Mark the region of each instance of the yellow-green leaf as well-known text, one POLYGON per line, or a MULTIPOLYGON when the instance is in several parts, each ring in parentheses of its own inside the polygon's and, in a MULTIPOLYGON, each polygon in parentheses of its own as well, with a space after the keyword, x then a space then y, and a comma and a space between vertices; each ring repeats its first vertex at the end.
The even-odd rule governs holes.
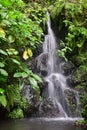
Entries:
POLYGON ((28 53, 26 50, 23 52, 23 59, 27 60, 29 58, 28 53))
POLYGON ((0 28, 0 37, 5 38, 6 34, 4 29, 2 28, 0 28))
POLYGON ((31 49, 29 47, 27 52, 30 58, 31 57, 33 56, 33 53, 31 49))

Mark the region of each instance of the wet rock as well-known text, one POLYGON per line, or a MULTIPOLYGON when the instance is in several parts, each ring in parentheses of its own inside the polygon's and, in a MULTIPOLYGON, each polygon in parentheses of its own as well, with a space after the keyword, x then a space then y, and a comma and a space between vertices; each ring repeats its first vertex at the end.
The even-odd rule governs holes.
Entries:
POLYGON ((42 53, 42 54, 38 56, 35 60, 36 65, 35 63, 36 72, 40 74, 42 76, 47 76, 48 73, 47 68, 47 63, 48 57, 48 53, 42 53))
POLYGON ((40 104, 39 109, 39 117, 59 117, 59 110, 57 105, 54 106, 54 105, 51 99, 50 100, 49 98, 45 100, 40 104))
POLYGON ((76 86, 80 84, 80 85, 83 84, 87 83, 87 72, 86 71, 81 69, 81 67, 79 67, 67 78, 67 82, 69 83, 69 86, 76 86))
POLYGON ((78 93, 76 91, 68 89, 67 89, 64 91, 65 95, 65 100, 67 105, 68 111, 69 112, 68 115, 70 115, 71 117, 75 117, 78 116, 76 117, 80 116, 80 110, 81 108, 79 100, 78 93), (77 103, 78 100, 78 105, 77 103))
POLYGON ((36 116, 36 112, 37 113, 40 101, 39 98, 39 94, 33 89, 32 89, 30 85, 25 85, 22 91, 23 96, 25 96, 27 100, 28 104, 28 107, 26 111, 25 109, 26 116, 28 117, 32 116, 36 116))
POLYGON ((48 94, 47 91, 48 82, 44 81, 42 82, 44 83, 39 83, 40 92, 40 96, 44 98, 47 97, 48 94))
POLYGON ((75 69, 76 69, 75 65, 71 62, 67 61, 69 62, 65 62, 61 65, 61 69, 64 75, 67 75, 65 76, 72 74, 75 69))

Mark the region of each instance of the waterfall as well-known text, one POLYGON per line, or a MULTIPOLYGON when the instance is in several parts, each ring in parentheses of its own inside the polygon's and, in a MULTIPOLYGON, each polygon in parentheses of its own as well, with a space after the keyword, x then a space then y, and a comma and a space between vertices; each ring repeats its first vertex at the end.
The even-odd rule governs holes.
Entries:
MULTIPOLYGON (((79 96, 77 91, 70 88, 67 83, 66 78, 62 73, 59 68, 60 68, 60 65, 58 55, 55 53, 57 52, 56 45, 57 47, 55 36, 51 27, 51 24, 50 15, 51 14, 47 13, 48 17, 47 27, 48 29, 48 33, 45 37, 44 43, 43 46, 43 51, 41 55, 37 57, 37 69, 38 67, 40 71, 42 76, 43 76, 44 80, 47 84, 45 98, 44 100, 49 99, 51 99, 48 101, 48 105, 50 105, 50 100, 52 103, 52 107, 55 108, 51 110, 53 111, 54 109, 56 112, 56 114, 55 115, 59 117, 66 117, 64 118, 71 117, 80 117, 80 105, 79 96)), ((41 103, 40 110, 41 112, 41 110, 42 104, 41 103)), ((51 109, 50 106, 49 108, 51 109)), ((44 108, 44 105, 43 106, 44 108)))

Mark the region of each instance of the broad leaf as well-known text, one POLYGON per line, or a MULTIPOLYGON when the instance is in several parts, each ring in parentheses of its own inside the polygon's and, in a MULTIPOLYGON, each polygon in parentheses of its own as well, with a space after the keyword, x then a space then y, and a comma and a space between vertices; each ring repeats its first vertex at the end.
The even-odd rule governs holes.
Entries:
POLYGON ((0 67, 3 68, 5 66, 4 63, 0 62, 0 67))
POLYGON ((32 87, 35 91, 39 92, 39 85, 38 87, 37 82, 34 78, 30 77, 29 76, 29 80, 32 87))
POLYGON ((7 56, 7 54, 4 50, 0 49, 0 53, 7 56))
POLYGON ((37 75, 36 74, 32 74, 33 77, 38 81, 42 83, 43 82, 41 78, 37 75))
POLYGON ((0 104, 4 107, 8 106, 7 105, 7 102, 6 97, 3 93, 3 95, 0 95, 0 104))
POLYGON ((22 74, 22 78, 27 78, 28 77, 28 73, 24 72, 22 74))
POLYGON ((8 76, 8 74, 6 70, 2 69, 0 69, 0 73, 4 76, 8 76))
POLYGON ((13 77, 15 78, 22 77, 22 73, 20 72, 18 72, 14 74, 13 77))
POLYGON ((27 68, 24 68, 24 71, 29 74, 31 74, 33 72, 27 68))

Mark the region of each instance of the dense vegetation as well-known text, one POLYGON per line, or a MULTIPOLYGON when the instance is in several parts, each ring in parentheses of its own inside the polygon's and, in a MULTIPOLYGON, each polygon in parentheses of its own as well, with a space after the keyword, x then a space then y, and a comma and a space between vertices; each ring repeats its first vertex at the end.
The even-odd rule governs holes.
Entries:
POLYGON ((0 0, 0 107, 3 109, 5 109, 10 117, 15 118, 18 112, 18 117, 23 117, 23 110, 27 107, 27 103, 26 99, 22 96, 21 97, 21 92, 22 88, 24 85, 24 79, 27 78, 29 82, 35 91, 39 92, 38 81, 41 82, 42 82, 41 78, 33 73, 31 69, 30 71, 26 63, 30 60, 31 60, 35 50, 37 49, 38 45, 42 43, 41 41, 41 37, 43 34, 43 30, 42 30, 41 26, 42 24, 44 27, 44 23, 46 19, 45 16, 45 7, 42 11, 42 7, 38 5, 40 4, 32 1, 31 4, 27 4, 25 3, 21 0, 0 0), (15 111, 14 109, 15 107, 15 111))
POLYGON ((42 44, 42 40, 43 30, 45 26, 46 20, 46 13, 47 9, 50 11, 53 23, 56 28, 56 30, 60 36, 61 41, 60 44, 60 51, 58 51, 58 54, 67 62, 68 60, 72 62, 76 66, 75 75, 76 84, 74 84, 74 88, 75 87, 81 91, 82 108, 82 115, 85 119, 87 122, 87 51, 86 53, 87 45, 87 0, 43 0, 33 0, 35 1, 29 0, 0 0, 0 106, 1 110, 5 110, 8 115, 6 115, 12 118, 19 118, 24 116, 23 112, 27 107, 27 101, 25 97, 21 96, 21 92, 24 85, 24 82, 26 78, 28 79, 29 83, 37 93, 39 93, 39 89, 38 82, 42 82, 41 78, 35 74, 30 69, 27 65, 28 61, 32 60, 34 53, 36 52, 39 45, 42 44))

